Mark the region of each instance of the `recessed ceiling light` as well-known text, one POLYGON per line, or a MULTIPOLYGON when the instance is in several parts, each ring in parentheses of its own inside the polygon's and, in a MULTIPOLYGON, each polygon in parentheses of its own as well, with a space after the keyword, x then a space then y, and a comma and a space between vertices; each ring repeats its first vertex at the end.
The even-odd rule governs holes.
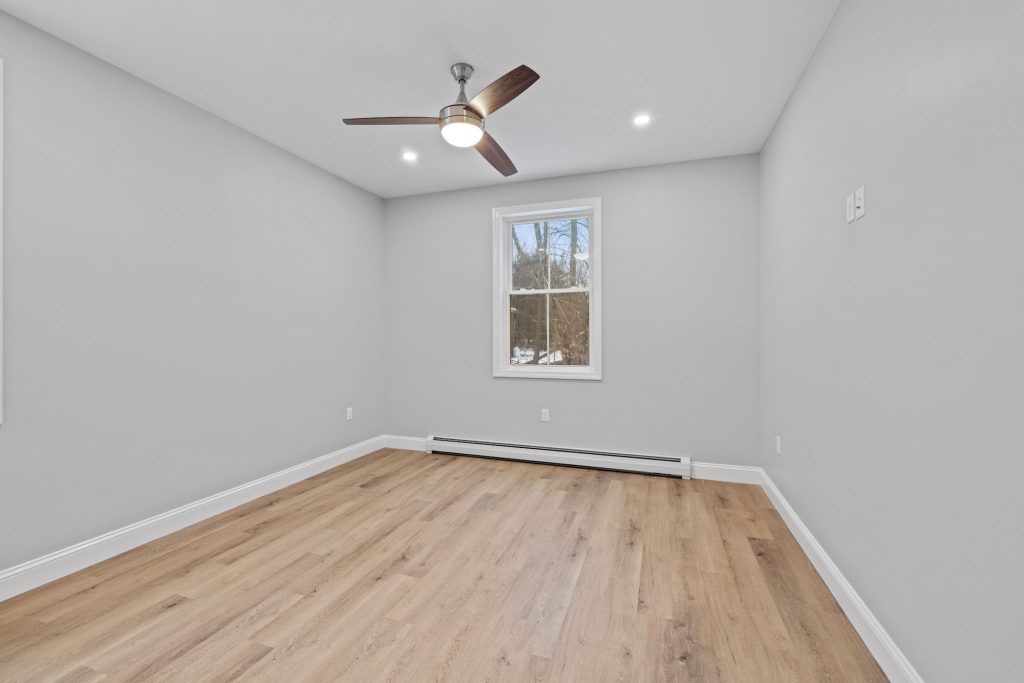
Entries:
POLYGON ((633 122, 635 126, 639 127, 643 127, 649 124, 651 120, 650 115, 646 114, 638 114, 633 118, 633 122))
POLYGON ((404 151, 402 155, 402 159, 407 162, 411 163, 417 161, 418 157, 417 153, 413 151, 404 151))

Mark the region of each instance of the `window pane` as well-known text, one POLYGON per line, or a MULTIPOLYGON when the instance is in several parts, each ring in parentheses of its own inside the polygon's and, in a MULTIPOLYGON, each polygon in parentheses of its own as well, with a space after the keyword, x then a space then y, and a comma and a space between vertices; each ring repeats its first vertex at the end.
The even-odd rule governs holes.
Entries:
POLYGON ((589 293, 585 292, 574 293, 550 294, 550 330, 551 364, 556 365, 587 366, 590 361, 589 315, 589 293))
POLYGON ((543 364, 547 362, 547 295, 510 295, 510 365, 543 364))
POLYGON ((579 217, 549 221, 548 249, 551 271, 551 288, 589 287, 589 226, 587 217, 579 217))
POLYGON ((544 289, 548 288, 546 249, 547 222, 514 224, 511 231, 512 279, 512 289, 544 289))

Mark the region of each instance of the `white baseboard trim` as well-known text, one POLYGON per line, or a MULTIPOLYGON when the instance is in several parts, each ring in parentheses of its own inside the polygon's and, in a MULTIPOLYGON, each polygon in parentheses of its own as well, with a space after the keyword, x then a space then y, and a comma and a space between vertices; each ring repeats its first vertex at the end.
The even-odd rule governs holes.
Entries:
POLYGON ((733 483, 751 484, 762 485, 765 472, 759 467, 734 465, 692 461, 691 466, 691 478, 696 479, 701 479, 733 483))
POLYGON ((763 468, 702 462, 692 462, 692 478, 737 483, 760 485, 803 550, 829 589, 872 654, 892 683, 923 683, 923 680, 906 657, 786 499, 763 468))
POLYGON ((70 574, 275 491, 385 447, 387 438, 378 436, 193 502, 4 570, 0 571, 0 601, 4 600, 70 574))
POLYGON ((762 469, 762 487, 791 532, 798 542, 872 654, 892 683, 923 683, 923 679, 856 591, 795 511, 768 475, 762 469))
MULTIPOLYGON (((4 570, 0 572, 0 602, 67 575, 305 479, 383 448, 426 451, 426 438, 391 435, 381 435, 121 528, 4 570)), ((820 575, 883 670, 893 683, 924 683, 921 677, 779 490, 763 468, 702 462, 691 462, 691 477, 700 479, 760 485, 820 575)))
POLYGON ((383 435, 382 437, 386 448, 400 449, 426 452, 426 437, 415 437, 391 435, 383 435))

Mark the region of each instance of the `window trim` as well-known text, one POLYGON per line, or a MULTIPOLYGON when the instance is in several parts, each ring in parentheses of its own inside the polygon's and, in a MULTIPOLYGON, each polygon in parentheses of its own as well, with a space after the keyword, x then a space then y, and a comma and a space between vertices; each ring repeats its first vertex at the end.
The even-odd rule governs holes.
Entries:
POLYGON ((493 315, 493 376, 499 378, 602 380, 601 311, 601 197, 579 199, 502 207, 492 209, 493 273, 492 307, 493 315), (514 366, 510 363, 509 334, 510 326, 511 262, 509 230, 513 223, 542 219, 547 220, 583 214, 589 217, 590 276, 589 319, 590 351, 590 366, 514 366))

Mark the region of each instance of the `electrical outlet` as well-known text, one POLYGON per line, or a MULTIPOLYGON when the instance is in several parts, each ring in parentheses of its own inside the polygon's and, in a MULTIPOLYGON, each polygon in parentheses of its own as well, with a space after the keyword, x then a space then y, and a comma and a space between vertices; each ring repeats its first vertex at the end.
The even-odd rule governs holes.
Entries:
POLYGON ((550 422, 550 416, 549 409, 544 408, 540 410, 541 416, 541 422, 550 422))
POLYGON ((350 421, 353 420, 353 409, 352 407, 348 407, 346 413, 346 420, 350 421))
POLYGON ((857 220, 864 216, 866 211, 865 200, 865 189, 863 185, 855 191, 855 216, 857 220))
POLYGON ((781 455, 782 453, 782 444, 781 437, 780 435, 776 435, 776 451, 777 455, 781 455))
POLYGON ((855 194, 849 194, 846 199, 846 224, 852 223, 855 219, 855 194))

